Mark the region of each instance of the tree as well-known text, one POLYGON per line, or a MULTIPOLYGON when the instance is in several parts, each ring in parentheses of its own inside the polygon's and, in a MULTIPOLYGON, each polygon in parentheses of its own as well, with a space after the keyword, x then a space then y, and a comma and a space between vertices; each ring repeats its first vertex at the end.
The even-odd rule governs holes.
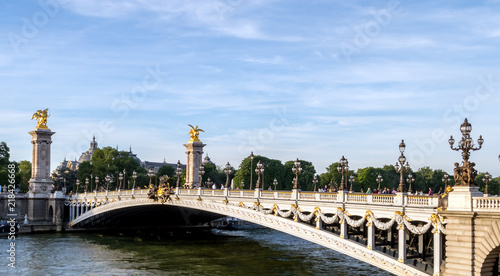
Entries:
POLYGON ((9 184, 8 179, 9 174, 8 170, 8 166, 10 163, 9 159, 10 157, 10 150, 5 142, 1 141, 3 142, 0 142, 0 184, 2 187, 9 184))
POLYGON ((28 192, 29 186, 29 181, 31 177, 32 167, 32 166, 31 162, 24 160, 19 162, 18 171, 18 176, 20 180, 19 184, 21 193, 22 192, 28 192))
MULTIPOLYGON (((312 182, 313 178, 316 173, 315 169, 311 162, 303 160, 299 160, 302 171, 298 176, 298 180, 299 188, 303 190, 313 190, 314 185, 312 182)), ((294 185, 293 179, 295 178, 295 174, 293 173, 292 169, 296 160, 286 161, 283 167, 284 167, 284 174, 285 174, 284 178, 285 190, 291 190, 294 185)))
MULTIPOLYGON (((99 177, 99 186, 105 188, 108 186, 105 179, 108 174, 111 178, 109 185, 110 190, 116 189, 121 186, 122 189, 132 188, 133 182, 132 174, 135 170, 137 174, 136 183, 136 187, 141 187, 144 185, 148 186, 149 180, 147 176, 147 171, 126 151, 119 151, 111 147, 103 147, 105 148, 95 150, 91 160, 91 162, 85 161, 79 165, 78 175, 83 191, 85 184, 85 179, 88 177, 94 191, 95 187, 95 176, 99 177), (119 175, 125 170, 126 171, 120 184, 119 175), (91 181, 90 177, 92 173, 93 178, 91 181)), ((88 188, 88 191, 90 191, 90 183, 88 188)))
POLYGON ((254 156, 252 172, 251 169, 251 162, 250 157, 247 157, 241 161, 238 171, 234 174, 234 181, 235 187, 240 187, 243 180, 246 189, 250 188, 250 173, 252 173, 252 188, 256 187, 258 176, 255 171, 257 163, 260 161, 264 168, 264 172, 261 176, 261 184, 260 188, 266 189, 271 186, 273 188, 274 188, 273 184, 275 177, 279 183, 275 189, 283 189, 284 179, 284 175, 283 166, 281 161, 273 159, 268 158, 263 156, 258 155, 254 156))
POLYGON ((168 178, 168 183, 171 187, 175 187, 176 182, 175 173, 175 169, 170 165, 163 165, 158 169, 158 173, 156 175, 157 177, 161 177, 165 175, 166 175, 170 178, 168 178))

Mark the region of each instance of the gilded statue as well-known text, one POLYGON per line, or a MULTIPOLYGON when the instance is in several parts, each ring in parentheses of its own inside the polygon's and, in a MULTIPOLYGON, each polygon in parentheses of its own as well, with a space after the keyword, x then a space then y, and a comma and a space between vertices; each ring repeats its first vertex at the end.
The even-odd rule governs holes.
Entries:
POLYGON ((47 129, 48 129, 47 124, 47 117, 50 117, 50 113, 48 112, 48 108, 44 110, 39 110, 33 114, 31 120, 35 119, 39 121, 38 122, 36 128, 47 129))
POLYGON ((198 137, 199 135, 199 131, 204 132, 204 130, 198 128, 198 126, 194 127, 191 125, 189 124, 187 125, 191 127, 190 134, 191 140, 190 138, 189 142, 201 142, 198 137))

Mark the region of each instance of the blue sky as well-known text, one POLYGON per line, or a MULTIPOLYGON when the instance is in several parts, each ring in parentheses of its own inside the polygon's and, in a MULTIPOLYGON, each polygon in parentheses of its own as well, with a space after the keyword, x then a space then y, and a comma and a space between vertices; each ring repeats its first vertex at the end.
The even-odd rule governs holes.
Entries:
POLYGON ((31 160, 30 132, 37 123, 29 119, 36 110, 50 108, 49 126, 54 132, 52 150, 52 169, 65 158, 74 159, 89 147, 93 134, 101 146, 116 146, 124 150, 130 147, 142 160, 176 162, 186 160, 184 144, 188 139, 189 123, 205 130, 199 137, 206 144, 205 151, 220 166, 229 161, 235 167, 251 152, 284 161, 298 159, 312 161, 319 173, 345 155, 352 169, 396 163, 399 154, 398 144, 404 138, 407 146, 406 155, 413 169, 425 166, 452 171, 453 163, 460 160, 460 154, 449 149, 447 140, 451 134, 458 140, 460 136, 459 126, 467 116, 473 126, 472 137, 476 139, 482 134, 485 141, 483 149, 471 154, 478 170, 500 176, 500 127, 500 30, 500 1, 261 1, 219 0, 189 1, 129 0, 125 1, 86 0, 1 1, 0 6, 0 116, 0 140, 8 142, 13 160, 31 160))

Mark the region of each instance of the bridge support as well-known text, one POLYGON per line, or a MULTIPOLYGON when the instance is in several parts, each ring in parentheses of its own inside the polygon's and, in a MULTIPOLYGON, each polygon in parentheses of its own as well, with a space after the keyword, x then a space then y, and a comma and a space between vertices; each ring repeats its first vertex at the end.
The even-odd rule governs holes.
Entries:
POLYGON ((189 141, 189 142, 183 145, 186 147, 187 160, 186 171, 186 186, 190 188, 194 188, 198 187, 200 182, 199 175, 199 169, 202 163, 203 147, 207 145, 200 142, 189 141))
POLYGON ((438 276, 442 275, 440 271, 440 269, 442 258, 442 251, 443 253, 442 247, 441 232, 440 234, 439 230, 435 229, 433 232, 433 251, 434 249, 433 256, 433 264, 434 272, 433 276, 438 276))
POLYGON ((400 224, 402 225, 398 225, 398 262, 403 263, 405 263, 406 259, 406 230, 404 224, 400 224))

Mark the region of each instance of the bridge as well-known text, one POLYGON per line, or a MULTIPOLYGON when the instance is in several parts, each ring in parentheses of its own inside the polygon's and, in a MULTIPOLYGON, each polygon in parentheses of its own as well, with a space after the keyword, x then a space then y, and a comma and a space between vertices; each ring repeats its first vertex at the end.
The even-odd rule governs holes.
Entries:
MULTIPOLYGON (((184 189, 176 188, 165 198, 148 198, 148 190, 133 190, 85 193, 73 195, 65 203, 67 209, 70 229, 93 229, 115 223, 138 212, 141 217, 145 210, 151 211, 155 208, 164 208, 171 217, 180 212, 186 225, 202 224, 219 217, 229 216, 244 220, 283 232, 318 244, 371 264, 397 275, 441 275, 441 268, 446 221, 440 213, 443 201, 440 196, 422 196, 402 194, 369 194, 340 192, 334 193, 305 192, 298 190, 284 191, 239 190, 184 189)), ((477 200, 477 208, 488 208, 490 203, 484 203, 482 198, 477 200)))
POLYGON ((0 214, 7 214, 12 200, 18 208, 17 219, 21 219, 20 214, 26 214, 31 223, 24 227, 61 231, 102 229, 107 228, 140 228, 143 223, 159 222, 168 223, 173 227, 197 227, 206 225, 211 220, 226 216, 234 217, 290 234, 353 257, 397 275, 498 275, 500 254, 500 197, 481 193, 475 181, 477 174, 474 163, 469 161, 469 152, 479 150, 483 142, 482 136, 478 140, 477 148, 470 137, 471 127, 466 118, 460 129, 463 136, 457 147, 453 147, 455 141, 452 136, 449 141, 452 150, 462 151, 462 164, 455 163, 454 176, 456 185, 441 196, 424 196, 410 195, 405 192, 403 174, 409 170, 403 152, 405 147, 404 142, 400 143, 400 167, 396 166, 401 179, 396 195, 351 193, 345 192, 343 167, 340 191, 335 193, 303 192, 298 187, 298 170, 294 165, 295 181, 294 188, 290 191, 237 190, 225 189, 221 190, 200 188, 200 167, 204 145, 198 138, 198 132, 193 128, 191 139, 185 144, 187 157, 186 186, 192 189, 177 188, 160 192, 155 190, 130 190, 82 193, 66 196, 59 191, 50 193, 50 150, 52 131, 47 128, 36 128, 32 133, 33 155, 32 176, 29 193, 10 199, 6 193, 0 195, 0 214))

